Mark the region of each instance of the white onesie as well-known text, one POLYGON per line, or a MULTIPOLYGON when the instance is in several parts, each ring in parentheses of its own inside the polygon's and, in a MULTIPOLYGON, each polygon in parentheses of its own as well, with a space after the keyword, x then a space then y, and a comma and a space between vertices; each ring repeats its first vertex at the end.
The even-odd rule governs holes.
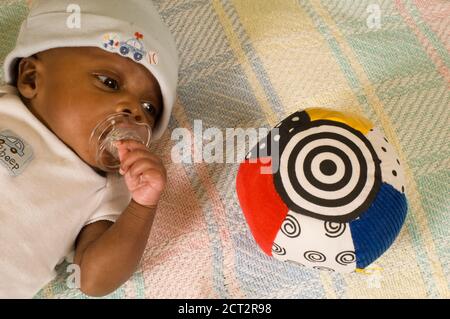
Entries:
POLYGON ((55 267, 73 253, 75 240, 80 231, 85 225, 101 220, 115 221, 130 202, 131 197, 122 178, 118 175, 109 174, 107 178, 102 177, 86 164, 53 133, 30 112, 20 99, 16 88, 12 86, 0 87, 0 298, 31 298, 47 283, 56 276, 55 267))

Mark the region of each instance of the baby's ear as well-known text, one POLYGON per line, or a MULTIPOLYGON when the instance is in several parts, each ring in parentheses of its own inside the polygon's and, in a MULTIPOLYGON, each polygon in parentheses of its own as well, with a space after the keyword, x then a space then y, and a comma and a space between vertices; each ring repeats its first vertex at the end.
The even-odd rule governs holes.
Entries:
POLYGON ((17 83, 17 87, 22 96, 27 99, 31 99, 35 97, 37 93, 39 86, 39 71, 41 63, 35 56, 31 56, 33 57, 24 58, 19 62, 18 71, 17 83))

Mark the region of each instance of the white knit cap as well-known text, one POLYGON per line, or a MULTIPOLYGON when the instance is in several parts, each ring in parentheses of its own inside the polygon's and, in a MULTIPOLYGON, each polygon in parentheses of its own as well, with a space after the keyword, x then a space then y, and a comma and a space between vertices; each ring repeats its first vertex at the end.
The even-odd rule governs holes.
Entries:
POLYGON ((53 48, 68 47, 95 47, 127 57, 147 68, 157 80, 160 86, 163 99, 163 109, 162 114, 153 132, 153 138, 160 138, 167 127, 172 109, 175 102, 178 77, 178 55, 172 35, 162 21, 151 0, 34 0, 28 17, 22 24, 15 48, 6 58, 4 64, 6 83, 14 85, 16 81, 16 65, 19 59, 53 48))

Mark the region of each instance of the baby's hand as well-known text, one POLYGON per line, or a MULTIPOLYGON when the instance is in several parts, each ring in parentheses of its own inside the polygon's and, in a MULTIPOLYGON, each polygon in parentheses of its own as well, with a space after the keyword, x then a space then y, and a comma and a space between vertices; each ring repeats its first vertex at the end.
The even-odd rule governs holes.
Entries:
POLYGON ((119 157, 121 163, 120 174, 124 175, 125 181, 134 201, 142 206, 153 207, 158 203, 161 194, 166 184, 166 171, 160 158, 153 154, 142 144, 136 141, 130 140, 115 142, 118 149, 119 157))

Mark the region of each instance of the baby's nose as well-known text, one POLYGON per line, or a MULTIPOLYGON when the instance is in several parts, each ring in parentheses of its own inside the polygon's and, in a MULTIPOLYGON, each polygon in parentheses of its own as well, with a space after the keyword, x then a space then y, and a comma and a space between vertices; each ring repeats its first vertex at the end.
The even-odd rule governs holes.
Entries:
POLYGON ((139 108, 134 108, 126 106, 127 107, 120 108, 122 109, 118 112, 122 112, 127 113, 132 115, 137 122, 141 122, 143 118, 140 112, 139 108))

